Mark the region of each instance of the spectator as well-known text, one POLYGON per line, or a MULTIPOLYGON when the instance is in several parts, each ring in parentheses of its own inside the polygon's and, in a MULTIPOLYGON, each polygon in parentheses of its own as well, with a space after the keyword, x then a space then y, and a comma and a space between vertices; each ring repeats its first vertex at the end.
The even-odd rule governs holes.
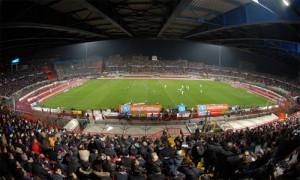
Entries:
POLYGON ((32 145, 32 152, 33 152, 39 155, 41 152, 40 145, 37 139, 34 139, 32 145))

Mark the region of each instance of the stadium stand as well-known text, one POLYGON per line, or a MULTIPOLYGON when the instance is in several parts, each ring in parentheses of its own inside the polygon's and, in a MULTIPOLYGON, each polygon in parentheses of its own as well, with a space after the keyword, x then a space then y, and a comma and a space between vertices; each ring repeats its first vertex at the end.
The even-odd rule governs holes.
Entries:
POLYGON ((0 74, 0 95, 5 96, 9 96, 13 93, 25 87, 40 81, 47 80, 47 77, 45 73, 41 71, 41 66, 29 66, 28 69, 15 72, 10 72, 9 70, 0 74))
POLYGON ((55 68, 58 75, 60 79, 64 79, 78 77, 93 75, 99 75, 101 74, 102 66, 102 60, 100 60, 93 58, 94 59, 82 60, 78 60, 64 61, 55 63, 55 68))
POLYGON ((1 133, 0 156, 0 170, 1 178, 30 179, 30 178, 51 179, 155 179, 171 178, 176 179, 196 179, 200 177, 208 179, 212 176, 216 179, 223 178, 233 178, 237 179, 248 178, 259 178, 266 179, 270 178, 291 179, 298 177, 299 167, 299 151, 300 145, 299 115, 292 116, 286 122, 275 122, 255 128, 232 132, 200 134, 198 130, 190 136, 180 136, 171 138, 165 130, 158 139, 151 139, 143 137, 137 138, 118 136, 89 135, 67 132, 62 129, 57 129, 43 126, 37 122, 32 122, 19 118, 2 104, 0 112, 1 133))

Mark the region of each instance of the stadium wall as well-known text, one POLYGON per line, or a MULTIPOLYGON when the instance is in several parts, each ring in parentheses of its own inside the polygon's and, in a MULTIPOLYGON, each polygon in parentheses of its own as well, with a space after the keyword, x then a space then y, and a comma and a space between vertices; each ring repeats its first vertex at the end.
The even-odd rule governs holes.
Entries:
POLYGON ((287 75, 291 77, 297 77, 297 62, 285 61, 279 61, 263 56, 241 50, 237 48, 232 48, 223 46, 219 46, 192 41, 176 40, 136 39, 125 39, 121 40, 110 40, 100 41, 70 45, 48 50, 38 54, 39 57, 51 56, 61 60, 82 59, 94 57, 102 57, 104 58, 109 56, 118 54, 122 56, 137 54, 135 55, 146 55, 148 56, 157 55, 159 59, 175 60, 182 59, 201 62, 212 65, 219 65, 227 67, 232 67, 239 68, 242 70, 252 70, 265 73, 269 73, 279 75, 287 75))

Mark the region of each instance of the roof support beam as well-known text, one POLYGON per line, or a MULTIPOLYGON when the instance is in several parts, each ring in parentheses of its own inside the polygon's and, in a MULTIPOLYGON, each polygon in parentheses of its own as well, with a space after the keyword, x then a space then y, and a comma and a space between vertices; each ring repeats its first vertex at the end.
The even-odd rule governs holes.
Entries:
POLYGON ((281 40, 277 39, 273 39, 255 38, 236 38, 232 39, 219 39, 206 41, 206 42, 214 44, 223 45, 238 45, 242 46, 255 47, 276 48, 282 50, 292 53, 296 55, 300 56, 300 50, 299 52, 300 43, 292 41, 281 40))
MULTIPOLYGON (((268 0, 263 2, 269 4, 261 4, 268 8, 263 8, 260 6, 255 6, 254 2, 249 3, 232 10, 221 15, 216 17, 209 21, 223 26, 210 26, 207 22, 206 24, 202 24, 197 28, 188 33, 183 37, 187 38, 191 38, 213 30, 215 30, 226 27, 232 27, 242 25, 271 22, 288 21, 299 21, 299 17, 292 11, 288 9, 284 9, 284 10, 276 8, 276 3, 270 3, 268 0), (271 13, 269 9, 276 11, 277 14, 271 13), (261 16, 257 17, 257 14, 266 14, 265 16, 261 16), (290 13, 286 14, 288 10, 290 13)), ((237 0, 231 0, 227 2, 235 2, 238 4, 241 2, 236 2, 237 0)))
POLYGON ((238 0, 228 0, 227 2, 237 6, 239 6, 243 4, 238 0))
POLYGON ((171 23, 180 13, 181 12, 183 11, 181 10, 185 10, 183 9, 193 1, 191 0, 181 0, 180 2, 170 16, 164 24, 162 28, 160 30, 157 36, 158 37, 160 37, 167 28, 171 23))
POLYGON ((21 41, 33 41, 38 40, 36 41, 41 41, 46 40, 44 41, 51 40, 60 40, 75 41, 85 41, 85 39, 77 38, 60 37, 36 37, 38 38, 32 37, 34 38, 21 38, 13 39, 2 41, 0 43, 1 44, 14 42, 21 41))
POLYGON ((81 9, 77 9, 72 11, 66 12, 66 14, 73 14, 87 10, 86 8, 79 8, 81 9))
POLYGON ((32 23, 2 23, 1 25, 0 23, 0 28, 29 28, 40 29, 44 29, 58 31, 63 31, 63 32, 79 34, 81 35, 94 37, 101 38, 107 38, 107 36, 100 34, 91 32, 78 29, 62 26, 48 24, 32 23))
POLYGON ((195 6, 190 5, 189 4, 188 9, 192 11, 194 10, 198 10, 208 12, 210 14, 212 14, 217 15, 221 13, 221 12, 211 9, 203 7, 197 6, 199 7, 195 7, 195 6))
POLYGON ((118 23, 114 20, 101 11, 97 8, 85 0, 78 0, 82 5, 84 7, 92 11, 105 19, 120 29, 129 36, 132 37, 133 35, 118 23))
POLYGON ((222 25, 207 21, 205 19, 201 18, 185 17, 177 17, 176 19, 177 21, 190 22, 198 24, 208 24, 219 27, 222 27, 222 25))
POLYGON ((54 0, 49 3, 45 5, 50 6, 51 6, 56 4, 62 1, 63 0, 54 0))

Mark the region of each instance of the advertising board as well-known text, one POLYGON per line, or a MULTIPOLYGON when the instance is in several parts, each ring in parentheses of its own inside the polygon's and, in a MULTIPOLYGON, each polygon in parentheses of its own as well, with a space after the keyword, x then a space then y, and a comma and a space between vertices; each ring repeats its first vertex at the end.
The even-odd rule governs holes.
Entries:
POLYGON ((202 116, 204 115, 208 115, 212 116, 223 115, 227 110, 228 112, 229 107, 228 104, 208 104, 206 105, 198 105, 197 108, 198 115, 202 116))
POLYGON ((125 104, 127 105, 123 105, 119 106, 119 112, 121 113, 138 114, 157 113, 160 113, 162 109, 162 106, 160 105, 153 105, 137 104, 125 104))

